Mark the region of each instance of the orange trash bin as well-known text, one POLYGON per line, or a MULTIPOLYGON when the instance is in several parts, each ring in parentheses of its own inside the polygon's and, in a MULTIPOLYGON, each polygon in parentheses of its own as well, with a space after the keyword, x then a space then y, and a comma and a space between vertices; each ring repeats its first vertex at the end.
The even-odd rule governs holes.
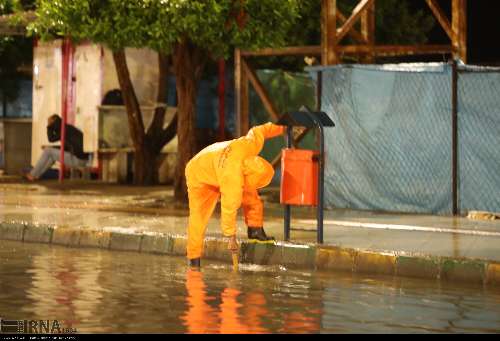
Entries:
POLYGON ((318 160, 319 152, 311 150, 288 148, 282 150, 281 167, 281 180, 280 203, 289 205, 317 206, 318 182, 318 160))

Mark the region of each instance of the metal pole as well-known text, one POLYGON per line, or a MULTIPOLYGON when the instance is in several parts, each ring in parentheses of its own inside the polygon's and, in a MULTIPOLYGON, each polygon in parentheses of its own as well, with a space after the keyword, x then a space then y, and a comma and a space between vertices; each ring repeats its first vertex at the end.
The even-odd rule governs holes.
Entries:
POLYGON ((218 85, 218 100, 219 106, 218 110, 219 116, 219 140, 223 142, 225 135, 225 61, 222 57, 218 62, 218 70, 219 74, 218 85))
POLYGON ((63 182, 64 176, 65 165, 64 164, 64 155, 66 128, 67 117, 68 101, 68 86, 69 64, 69 39, 64 39, 62 45, 62 80, 61 84, 62 88, 61 113, 60 141, 60 161, 59 182, 63 182))
MULTIPOLYGON (((290 238, 290 233, 291 211, 291 205, 286 204, 284 210, 284 240, 289 242, 290 238)), ((287 136, 286 140, 287 144, 287 148, 291 148, 293 139, 292 132, 292 126, 287 126, 287 136)), ((283 169, 283 164, 282 167, 283 169)))
POLYGON ((321 123, 317 122, 318 127, 320 135, 319 157, 318 164, 318 195, 317 218, 317 242, 322 245, 323 242, 323 210, 324 202, 323 204, 324 198, 324 132, 321 123))
POLYGON ((452 64, 452 206, 452 215, 458 215, 458 105, 457 82, 458 75, 457 72, 457 63, 455 59, 453 59, 452 64))
POLYGON ((317 78, 316 97, 316 107, 317 111, 321 111, 321 107, 322 103, 321 104, 322 90, 322 71, 318 71, 317 74, 317 78))

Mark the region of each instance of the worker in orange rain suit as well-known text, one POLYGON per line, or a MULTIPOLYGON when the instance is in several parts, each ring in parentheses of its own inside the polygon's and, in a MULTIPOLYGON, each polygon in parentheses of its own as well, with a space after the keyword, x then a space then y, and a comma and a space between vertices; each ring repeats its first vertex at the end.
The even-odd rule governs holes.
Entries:
POLYGON ((275 239, 266 235, 263 228, 263 205, 256 189, 268 186, 274 174, 274 170, 270 163, 258 156, 263 146, 265 139, 274 137, 284 133, 285 127, 276 125, 271 122, 252 128, 247 135, 233 140, 212 144, 201 151, 188 162, 185 171, 188 192, 190 213, 188 231, 187 256, 192 266, 200 266, 200 260, 203 249, 203 242, 207 224, 220 196, 221 200, 221 226, 224 236, 230 237, 229 249, 234 251, 238 249, 236 238, 236 218, 238 209, 242 206, 244 211, 245 221, 248 228, 248 238, 263 241, 275 239))

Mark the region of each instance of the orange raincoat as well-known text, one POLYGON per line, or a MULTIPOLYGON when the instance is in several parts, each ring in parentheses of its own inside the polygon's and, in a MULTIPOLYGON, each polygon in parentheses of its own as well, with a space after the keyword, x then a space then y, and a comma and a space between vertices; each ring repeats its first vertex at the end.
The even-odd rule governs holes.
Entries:
POLYGON ((232 236, 236 234, 236 218, 238 209, 242 206, 244 211, 245 221, 248 227, 263 227, 263 205, 256 189, 268 186, 274 174, 274 169, 267 161, 258 156, 264 144, 265 139, 274 137, 284 133, 285 127, 276 125, 270 122, 251 129, 246 136, 233 140, 212 144, 201 151, 188 162, 185 172, 188 191, 190 215, 189 217, 187 255, 189 259, 201 257, 206 226, 221 195, 221 226, 224 236, 232 236))

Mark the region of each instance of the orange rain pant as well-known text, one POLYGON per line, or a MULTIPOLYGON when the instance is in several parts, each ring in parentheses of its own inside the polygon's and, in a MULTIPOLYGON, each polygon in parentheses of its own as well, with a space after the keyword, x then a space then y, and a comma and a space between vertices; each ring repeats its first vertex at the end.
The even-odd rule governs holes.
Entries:
POLYGON ((190 212, 188 226, 188 232, 187 255, 189 259, 200 258, 202 254, 204 237, 206 231, 206 227, 218 201, 220 194, 217 188, 205 185, 202 185, 197 187, 188 187, 189 207, 190 212))
MULTIPOLYGON (((189 205, 190 215, 189 214, 188 228, 187 257, 190 259, 198 258, 202 256, 204 238, 208 222, 216 206, 220 196, 219 188, 207 185, 199 185, 197 186, 188 186, 189 205)), ((248 227, 253 227, 257 228, 263 226, 263 204, 256 190, 243 191, 242 207, 244 212, 245 222, 248 227)), ((226 235, 228 232, 223 231, 226 235)))

